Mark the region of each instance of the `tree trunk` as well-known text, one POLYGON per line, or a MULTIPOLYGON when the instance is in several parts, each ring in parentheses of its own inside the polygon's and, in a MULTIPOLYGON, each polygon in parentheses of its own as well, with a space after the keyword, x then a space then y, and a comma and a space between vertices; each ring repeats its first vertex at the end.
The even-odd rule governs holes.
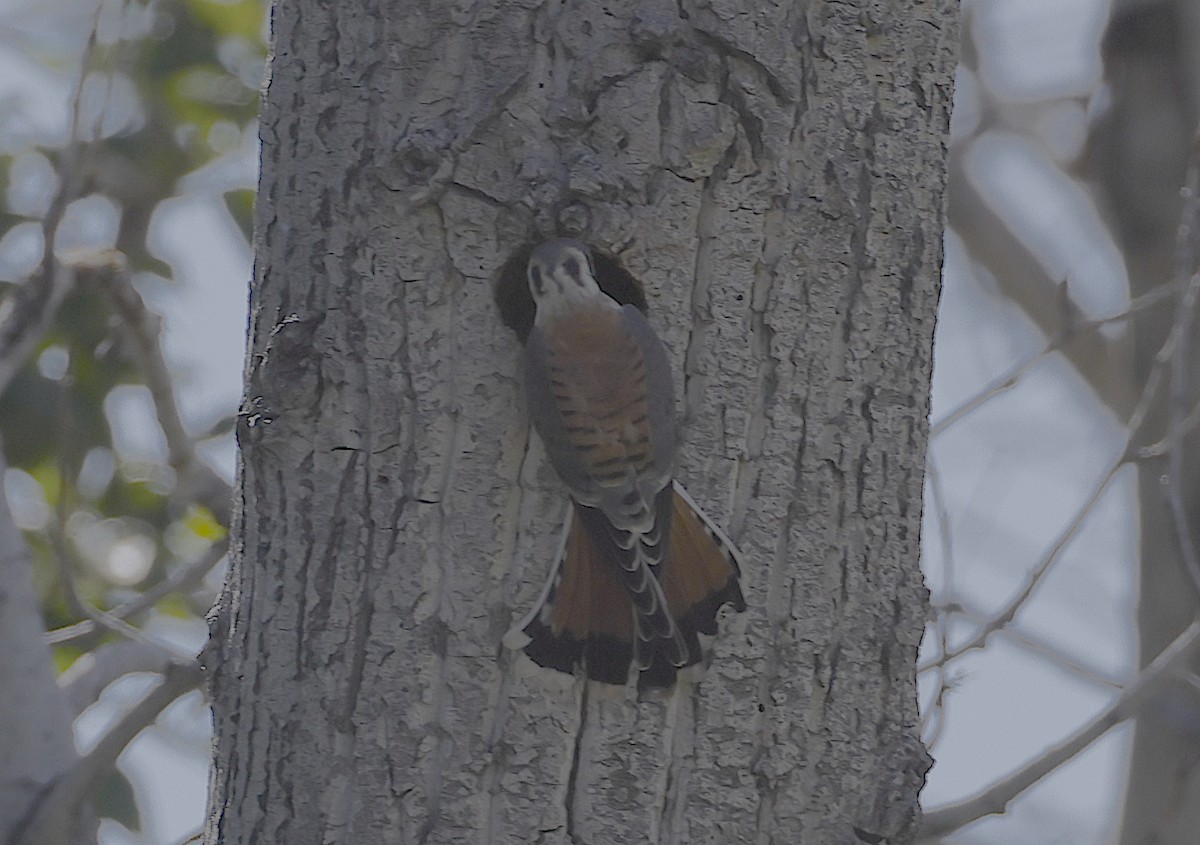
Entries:
MULTIPOLYGON (((52 653, 43 639, 45 628, 33 582, 31 554, 9 510, 1 485, 7 468, 0 453, 0 644, 0 756, 0 843, 22 842, 39 802, 44 799, 56 782, 73 768, 79 759, 74 746, 71 709, 56 683, 52 653)), ((52 841, 80 845, 95 842, 95 820, 86 808, 76 813, 64 814, 41 832, 52 841)))
MULTIPOLYGON (((1095 173, 1112 215, 1115 233, 1125 252, 1132 297, 1173 282, 1178 274, 1176 243, 1182 201, 1180 197, 1200 110, 1200 9, 1193 0, 1126 2, 1115 5, 1103 47, 1113 105, 1097 124, 1091 140, 1095 173)), ((1121 841, 1125 845, 1193 845, 1200 826, 1200 735, 1195 720, 1194 692, 1181 687, 1161 696, 1142 713, 1136 723, 1121 841)), ((1168 470, 1164 461, 1150 461, 1139 466, 1140 564, 1138 619, 1140 663, 1144 668, 1195 618, 1198 606, 1196 586, 1185 567, 1162 480, 1168 470)), ((1156 357, 1179 314, 1168 307, 1133 322, 1132 383, 1143 386, 1157 367, 1156 357)), ((1181 476, 1189 514, 1196 514, 1200 487, 1200 439, 1193 433, 1181 455, 1181 476)), ((1138 443, 1147 445, 1165 436, 1169 427, 1170 375, 1167 371, 1138 443)), ((1189 372, 1200 357, 1200 345, 1188 352, 1189 372)))
POLYGON ((621 2, 568 4, 329 3, 306 0, 275 8, 257 218, 257 245, 233 567, 216 617, 215 764, 208 842, 909 842, 915 831, 917 796, 929 761, 916 734, 915 659, 926 607, 918 564, 932 338, 940 272, 944 170, 957 25, 950 0, 912 3, 621 2), (523 415, 518 343, 493 308, 491 274, 520 247, 559 234, 574 234, 613 254, 646 285, 651 319, 672 354, 681 427, 678 477, 743 548, 748 611, 724 617, 708 670, 659 698, 541 670, 500 640, 534 603, 555 554, 565 497, 523 415))

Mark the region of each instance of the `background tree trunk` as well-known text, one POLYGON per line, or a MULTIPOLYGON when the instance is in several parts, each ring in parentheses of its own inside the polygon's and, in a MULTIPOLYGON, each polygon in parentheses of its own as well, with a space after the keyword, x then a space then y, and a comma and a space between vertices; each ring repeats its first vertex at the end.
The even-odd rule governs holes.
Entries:
MULTIPOLYGON (((20 842, 40 800, 44 799, 56 781, 68 773, 79 759, 73 740, 71 708, 56 684, 53 658, 43 639, 45 628, 33 582, 31 555, 9 509, 5 496, 0 492, 0 644, 0 677, 6 681, 0 685, 0 780, 0 842, 20 842)), ((95 820, 85 808, 78 813, 62 814, 56 826, 42 831, 57 842, 84 845, 95 842, 95 820)), ((8 469, 0 453, 0 481, 8 469)))
POLYGON ((558 4, 324 3, 307 0, 275 8, 257 218, 257 247, 233 569, 216 618, 216 762, 208 842, 905 842, 912 838, 927 757, 916 736, 915 655, 925 613, 918 557, 932 336, 940 270, 944 168, 957 26, 950 0, 910 3, 623 2, 558 4), (492 306, 490 276, 522 243, 572 232, 613 253, 646 285, 653 320, 674 357, 681 422, 680 478, 745 551, 748 612, 725 619, 704 679, 656 700, 543 671, 499 644, 507 628, 531 607, 552 562, 565 498, 521 412, 517 343, 492 306))
MULTIPOLYGON (((1176 247, 1184 181, 1200 116, 1200 10, 1192 0, 1126 2, 1115 5, 1104 43, 1105 72, 1113 93, 1111 109, 1098 122, 1092 136, 1093 169, 1112 216, 1115 234, 1125 253, 1132 297, 1175 281, 1181 269, 1176 247)), ((1195 842, 1200 820, 1200 728, 1187 712, 1196 691, 1177 687, 1148 707, 1137 720, 1121 841, 1127 845, 1185 845, 1195 842)), ((1154 461, 1141 464, 1139 478, 1141 527, 1138 625, 1141 666, 1146 666, 1195 618, 1198 606, 1196 586, 1185 567, 1164 484, 1165 463, 1154 461)), ((1173 309, 1164 309, 1134 325, 1132 383, 1144 385, 1157 366, 1156 357, 1179 314, 1173 309)), ((1181 468, 1190 522, 1186 529, 1195 533, 1200 486, 1200 438, 1194 433, 1185 440, 1181 468)), ((1146 422, 1145 445, 1167 435, 1171 392, 1165 379, 1146 422)), ((1192 375, 1200 355, 1200 343, 1186 353, 1192 375)))

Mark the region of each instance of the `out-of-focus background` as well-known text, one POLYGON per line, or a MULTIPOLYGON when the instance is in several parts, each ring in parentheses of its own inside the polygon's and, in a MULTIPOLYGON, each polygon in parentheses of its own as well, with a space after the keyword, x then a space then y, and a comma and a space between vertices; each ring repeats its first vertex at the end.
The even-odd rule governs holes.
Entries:
MULTIPOLYGON (((956 88, 944 291, 938 323, 924 545, 933 609, 921 659, 922 729, 937 761, 922 797, 940 840, 957 844, 1167 842, 1196 774, 1200 753, 1163 763, 1170 770, 1140 798, 1148 751, 1134 755, 1130 714, 1161 716, 1200 743, 1200 678, 1183 663, 1154 678, 1142 673, 1200 606, 1185 566, 1173 582, 1164 605, 1138 609, 1149 558, 1188 559, 1195 458, 1185 452, 1197 424, 1188 308, 1195 309, 1196 232, 1188 229, 1187 162, 1170 144, 1195 124, 1200 65, 1184 47, 1200 45, 1200 19, 1182 2, 971 0, 963 3, 964 50, 956 88), (1154 467, 1159 490, 1139 481, 1138 467, 1154 467), (1111 709, 1115 728, 1094 721, 1111 709)), ((204 645, 205 616, 222 579, 251 262, 248 243, 257 151, 255 114, 265 58, 265 6, 258 0, 0 0, 0 420, 7 505, 30 550, 46 633, 38 642, 9 638, 5 649, 48 647, 74 745, 100 772, 88 790, 105 845, 183 843, 200 830, 206 796, 210 719, 203 697, 186 683, 157 706, 138 707, 162 677, 204 645)), ((2 676, 20 662, 0 660, 0 687, 20 686, 27 678, 2 676)))

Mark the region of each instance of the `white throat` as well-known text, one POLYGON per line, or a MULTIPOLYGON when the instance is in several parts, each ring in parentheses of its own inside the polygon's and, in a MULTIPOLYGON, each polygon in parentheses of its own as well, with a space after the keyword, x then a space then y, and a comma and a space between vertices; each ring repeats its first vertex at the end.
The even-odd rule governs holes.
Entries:
POLYGON ((618 303, 597 287, 593 292, 577 287, 573 287, 556 294, 543 297, 537 302, 535 325, 541 327, 573 311, 586 307, 603 306, 617 311, 620 307, 618 303))
POLYGON ((534 250, 530 258, 528 270, 530 290, 536 306, 535 325, 540 327, 578 309, 597 306, 619 310, 619 305, 600 288, 593 274, 593 267, 586 244, 567 238, 542 244, 534 250))

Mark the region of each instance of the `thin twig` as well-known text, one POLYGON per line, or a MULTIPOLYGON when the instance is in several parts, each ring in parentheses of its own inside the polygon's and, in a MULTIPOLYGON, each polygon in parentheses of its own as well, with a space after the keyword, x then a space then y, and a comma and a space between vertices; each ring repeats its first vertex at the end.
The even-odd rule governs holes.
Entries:
POLYGON ((161 649, 125 639, 104 644, 80 657, 58 677, 58 685, 71 707, 73 714, 78 715, 97 701, 105 688, 118 679, 130 673, 145 672, 162 673, 171 665, 170 660, 164 657, 161 649))
MULTIPOLYGON (((227 541, 222 541, 213 545, 204 555, 189 563, 179 567, 166 578, 144 592, 107 612, 107 618, 122 620, 138 614, 150 608, 160 600, 173 593, 187 590, 199 582, 217 565, 227 552, 227 541)), ((91 636, 96 632, 97 623, 89 618, 76 623, 46 632, 45 641, 53 645, 72 642, 91 636)))
POLYGON ((1196 589, 1200 593, 1200 564, 1184 494, 1185 430, 1191 391, 1193 362, 1192 326, 1200 290, 1200 274, 1197 270, 1195 239, 1200 231, 1200 135, 1193 142, 1192 158, 1182 192, 1184 204, 1177 235, 1176 270, 1179 302, 1177 320, 1173 333, 1177 333, 1170 366, 1170 382, 1167 467, 1166 480, 1168 502, 1183 563, 1196 589))
MULTIPOLYGON (((1109 675, 1099 668, 1085 664, 1066 654, 1059 648, 1043 639, 1015 628, 1011 624, 997 633, 1018 646, 1082 678, 1098 685, 1112 689, 1121 689, 1123 682, 1109 675)), ((943 605, 937 608, 938 618, 947 619, 955 615, 961 616, 969 622, 982 625, 988 617, 981 611, 969 608, 960 601, 955 601, 943 605)), ((937 670, 939 666, 933 665, 929 670, 937 670)))
POLYGON ((231 503, 231 487, 197 456, 192 439, 186 432, 176 402, 173 382, 162 352, 161 338, 162 320, 149 310, 140 294, 134 287, 124 267, 114 267, 114 272, 100 276, 101 282, 121 318, 131 340, 132 352, 150 391, 158 421, 168 444, 168 463, 175 470, 181 497, 193 499, 208 509, 222 525, 228 525, 231 503))
POLYGON ((1200 592, 1200 560, 1190 525, 1190 519, 1183 489, 1185 475, 1183 466, 1185 455, 1184 439, 1187 428, 1190 370, 1191 326, 1200 293, 1200 272, 1192 276, 1180 304, 1181 311, 1177 325, 1179 335, 1172 359, 1169 435, 1170 447, 1167 453, 1167 497, 1183 562, 1197 591, 1200 592))
MULTIPOLYGON (((930 484, 930 498, 937 520, 941 539, 944 580, 947 594, 953 594, 954 559, 949 514, 939 472, 932 454, 927 459, 926 474, 930 484)), ((932 701, 923 711, 918 729, 927 747, 932 748, 937 744, 946 722, 945 716, 946 696, 950 686, 944 663, 937 663, 934 667, 937 673, 935 694, 932 701), (933 730, 929 731, 929 725, 936 717, 937 721, 933 730)), ((934 622, 934 635, 939 655, 945 655, 949 648, 948 614, 937 613, 934 622)))
POLYGON ((157 640, 119 618, 93 605, 79 594, 76 586, 72 564, 77 562, 73 547, 62 531, 66 521, 62 515, 66 499, 65 495, 59 498, 60 519, 57 524, 50 527, 48 533, 57 563, 59 576, 69 606, 77 615, 82 616, 99 626, 125 637, 130 640, 158 650, 170 661, 182 664, 194 661, 194 655, 187 653, 168 643, 157 640))
POLYGON ((19 825, 14 839, 15 845, 67 845, 73 820, 91 785, 97 777, 110 770, 119 755, 134 737, 153 722, 163 710, 181 696, 199 686, 204 676, 198 664, 193 661, 186 665, 173 665, 163 674, 162 681, 105 733, 93 749, 86 754, 66 773, 55 781, 37 801, 28 817, 19 825))
POLYGON ((1046 346, 1013 367, 1009 371, 993 380, 989 385, 962 403, 939 420, 931 424, 930 433, 931 438, 939 434, 992 399, 1016 386, 1022 378, 1026 375, 1054 350, 1054 341, 1050 341, 1046 346))
POLYGON ((1133 445, 1133 440, 1139 433, 1157 395, 1166 365, 1170 362, 1179 336, 1179 326, 1177 322, 1156 355, 1154 363, 1128 421, 1128 433, 1125 448, 1122 453, 1108 468, 1099 483, 1043 558, 1028 574, 1024 585, 1005 606, 965 643, 944 653, 938 658, 926 661, 918 666, 918 671, 927 671, 939 664, 944 664, 974 649, 981 648, 989 637, 1009 624, 1067 545, 1081 528, 1083 523, 1121 467, 1136 458, 1138 451, 1133 445))
POLYGON ((201 827, 192 833, 177 841, 176 845, 191 845, 202 841, 204 834, 204 829, 201 827))
POLYGON ((193 655, 167 642, 158 640, 119 618, 91 604, 78 595, 74 588, 72 573, 64 571, 60 564, 64 587, 74 598, 71 605, 94 626, 98 626, 120 635, 132 641, 157 650, 167 659, 176 664, 185 663, 193 659, 193 655))
POLYGON ((1073 338, 1084 332, 1129 319, 1144 311, 1170 300, 1175 294, 1176 289, 1174 283, 1161 285, 1133 299, 1127 308, 1119 314, 1078 323, 1058 333, 1047 341, 1043 347, 993 380, 988 385, 931 425, 930 436, 935 436, 988 402, 1014 387, 1045 358, 1059 350, 1073 338))
POLYGON ((1086 518, 1099 500, 1125 461, 1123 456, 1112 463, 1100 481, 1038 564, 1027 574, 1025 583, 1001 610, 992 617, 966 642, 945 652, 939 657, 918 666, 918 671, 927 671, 949 662, 972 650, 983 647, 990 636, 1000 631, 1011 622, 1025 602, 1030 597, 1052 565, 1081 528, 1086 518))
POLYGON ((1136 460, 1149 460, 1167 455, 1172 447, 1172 437, 1176 434, 1187 436, 1194 432, 1200 425, 1200 403, 1198 403, 1181 422, 1177 429, 1173 428, 1167 435, 1155 443, 1137 449, 1134 456, 1136 460))
POLYGON ((1038 758, 969 799, 925 812, 921 835, 930 839, 946 835, 986 816, 1004 813, 1007 805, 1025 790, 1081 752, 1110 729, 1134 715, 1151 698, 1162 689, 1169 678, 1193 658, 1200 643, 1200 621, 1195 621, 1156 657, 1102 712, 1064 741, 1050 748, 1038 758))
POLYGON ((89 37, 81 57, 79 74, 72 100, 67 142, 59 156, 59 186, 42 218, 43 256, 38 270, 10 293, 0 305, 0 396, 4 393, 11 381, 24 366, 41 341, 75 281, 73 269, 56 259, 54 248, 55 237, 68 205, 79 195, 83 182, 82 169, 79 165, 83 143, 79 134, 82 94, 96 44, 99 16, 103 4, 98 4, 89 37))

